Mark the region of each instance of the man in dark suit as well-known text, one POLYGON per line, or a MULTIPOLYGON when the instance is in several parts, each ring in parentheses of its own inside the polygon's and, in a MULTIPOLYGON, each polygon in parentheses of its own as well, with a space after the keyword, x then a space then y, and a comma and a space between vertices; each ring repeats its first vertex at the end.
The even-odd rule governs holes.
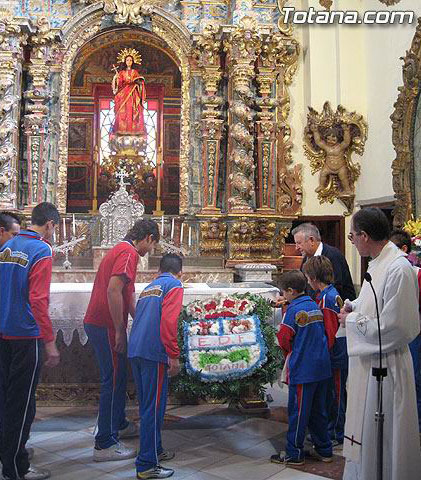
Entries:
MULTIPOLYGON (((314 256, 322 255, 328 258, 332 263, 334 271, 334 285, 343 300, 347 299, 354 300, 356 295, 348 264, 342 253, 336 248, 322 243, 320 233, 317 227, 310 223, 302 223, 291 231, 293 235, 296 247, 303 257, 303 265, 308 258, 314 256)), ((314 298, 314 292, 309 289, 308 293, 314 298)))

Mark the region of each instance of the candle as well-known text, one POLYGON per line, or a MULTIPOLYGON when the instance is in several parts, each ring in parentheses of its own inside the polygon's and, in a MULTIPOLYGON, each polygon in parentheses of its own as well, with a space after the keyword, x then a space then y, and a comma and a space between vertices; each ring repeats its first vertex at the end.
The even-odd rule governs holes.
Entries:
POLYGON ((161 220, 161 235, 164 235, 164 215, 162 215, 161 220))
POLYGON ((53 243, 55 243, 56 239, 55 232, 55 228, 54 226, 52 238, 53 243))
POLYGON ((66 231, 66 220, 67 219, 63 218, 63 238, 65 239, 67 238, 66 231))
POLYGON ((176 219, 172 218, 171 231, 171 240, 173 239, 174 235, 174 230, 175 220, 176 219))
POLYGON ((76 236, 76 230, 75 215, 73 214, 72 224, 73 226, 73 236, 76 236))
POLYGON ((188 242, 188 244, 189 248, 191 245, 192 229, 192 228, 193 227, 189 226, 188 242))
POLYGON ((180 239, 180 244, 184 243, 183 242, 183 237, 184 223, 181 224, 180 239))

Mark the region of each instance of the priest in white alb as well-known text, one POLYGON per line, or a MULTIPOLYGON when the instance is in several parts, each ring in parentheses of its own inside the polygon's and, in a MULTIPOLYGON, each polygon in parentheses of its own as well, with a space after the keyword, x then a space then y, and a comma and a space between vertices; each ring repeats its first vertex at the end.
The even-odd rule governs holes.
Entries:
MULTIPOLYGON (((419 333, 420 327, 418 312, 418 285, 414 271, 402 252, 389 239, 389 226, 387 218, 381 210, 376 208, 364 208, 353 215, 349 238, 362 257, 370 257, 368 272, 377 295, 382 343, 382 361, 388 372, 383 383, 384 434, 383 439, 383 480, 417 480, 421 478, 421 455, 413 367, 408 345, 419 333)), ((377 407, 377 380, 372 374, 372 368, 379 366, 379 348, 377 318, 374 295, 369 283, 364 280, 359 297, 352 302, 346 303, 340 314, 340 322, 346 326, 347 343, 349 358, 348 394, 343 454, 346 458, 343 480, 376 480, 377 476, 377 425, 375 418, 377 407)))

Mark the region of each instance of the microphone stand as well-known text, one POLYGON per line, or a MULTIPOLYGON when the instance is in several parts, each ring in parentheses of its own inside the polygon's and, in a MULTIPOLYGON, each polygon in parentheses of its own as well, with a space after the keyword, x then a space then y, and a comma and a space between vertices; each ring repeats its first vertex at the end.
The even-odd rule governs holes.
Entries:
POLYGON ((377 296, 374 288, 372 284, 372 277, 368 272, 364 274, 364 279, 369 283, 374 295, 375 301, 377 320, 379 347, 379 367, 372 367, 372 375, 377 379, 377 409, 375 415, 375 420, 377 424, 377 480, 383 480, 383 431, 384 423, 383 400, 383 380, 387 375, 387 368, 382 365, 382 346, 380 326, 380 321, 377 296))

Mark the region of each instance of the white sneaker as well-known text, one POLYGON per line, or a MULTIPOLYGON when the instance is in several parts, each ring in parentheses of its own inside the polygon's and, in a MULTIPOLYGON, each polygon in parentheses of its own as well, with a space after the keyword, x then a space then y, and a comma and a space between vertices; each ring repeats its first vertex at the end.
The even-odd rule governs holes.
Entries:
POLYGON ((133 458, 137 455, 136 449, 131 448, 124 445, 124 444, 120 442, 110 447, 105 449, 100 449, 94 448, 93 459, 95 462, 99 462, 116 461, 133 458))
POLYGON ((118 431, 119 439, 125 439, 129 438, 138 437, 139 435, 139 428, 137 424, 133 422, 129 422, 127 426, 123 429, 118 431))
MULTIPOLYGON (((49 478, 50 478, 51 474, 50 470, 38 468, 33 466, 30 466, 28 472, 22 477, 18 480, 43 480, 49 478)), ((10 480, 10 477, 4 476, 3 474, 2 479, 3 480, 10 480)))
POLYGON ((41 480, 49 478, 51 476, 51 472, 49 470, 45 469, 38 468, 33 466, 30 466, 28 472, 24 475, 23 479, 26 480, 41 480))

